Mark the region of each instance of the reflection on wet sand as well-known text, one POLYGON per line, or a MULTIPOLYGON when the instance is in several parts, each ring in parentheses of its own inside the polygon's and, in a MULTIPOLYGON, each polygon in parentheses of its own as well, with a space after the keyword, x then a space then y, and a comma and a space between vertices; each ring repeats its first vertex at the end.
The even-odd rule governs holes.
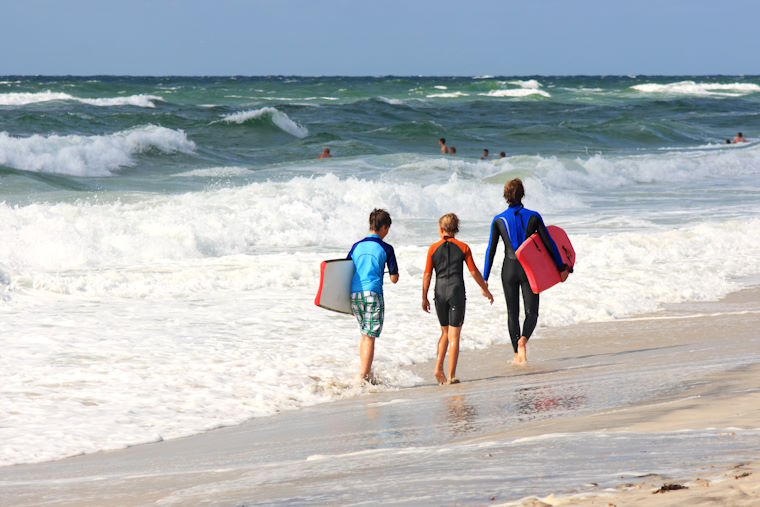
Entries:
POLYGON ((478 429, 477 421, 478 413, 474 406, 466 402, 466 397, 463 395, 448 396, 445 399, 447 410, 447 419, 452 435, 460 435, 477 431, 478 429))
POLYGON ((556 415, 560 412, 577 410, 585 406, 588 402, 587 396, 582 392, 573 393, 574 389, 580 391, 580 386, 568 386, 560 392, 550 386, 545 385, 515 389, 514 393, 515 407, 520 421, 524 421, 556 415))

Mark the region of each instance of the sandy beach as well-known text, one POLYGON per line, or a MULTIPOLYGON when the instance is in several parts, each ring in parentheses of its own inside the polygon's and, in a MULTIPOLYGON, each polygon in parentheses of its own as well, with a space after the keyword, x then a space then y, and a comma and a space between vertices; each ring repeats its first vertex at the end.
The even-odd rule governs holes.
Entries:
POLYGON ((400 505, 754 505, 760 502, 760 308, 760 288, 737 292, 718 302, 677 305, 656 314, 618 321, 539 330, 529 349, 529 366, 521 368, 508 365, 511 350, 503 346, 461 353, 458 386, 435 386, 430 362, 412 367, 426 381, 415 388, 364 393, 352 398, 267 417, 193 436, 45 463, 0 467, 0 506, 163 505, 366 505, 385 503, 400 505), (652 493, 670 483, 689 488, 652 493))

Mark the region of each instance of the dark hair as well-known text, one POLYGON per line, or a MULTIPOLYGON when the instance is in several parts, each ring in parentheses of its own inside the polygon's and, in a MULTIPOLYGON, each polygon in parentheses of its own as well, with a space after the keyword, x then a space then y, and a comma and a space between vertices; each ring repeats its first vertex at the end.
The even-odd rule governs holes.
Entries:
POLYGON ((739 137, 743 137, 743 133, 742 132, 738 132, 737 135, 739 137))
POLYGON ((516 204, 520 204, 525 194, 524 187, 522 181, 518 177, 507 182, 504 187, 504 191, 503 195, 506 201, 511 205, 516 204))
POLYGON ((447 143, 446 142, 445 138, 441 137, 440 139, 439 137, 439 142, 443 144, 447 143))
POLYGON ((489 150, 486 148, 484 148, 483 151, 485 153, 489 153, 489 150))
POLYGON ((369 229, 376 232, 379 231, 384 227, 390 227, 392 222, 390 214, 386 210, 377 208, 370 213, 369 218, 369 229))
POLYGON ((452 146, 450 147, 449 148, 449 152, 455 154, 456 152, 456 148, 452 146))
POLYGON ((505 158, 506 154, 504 151, 501 151, 499 155, 499 156, 503 158, 504 156, 505 158))
POLYGON ((726 144, 731 144, 731 140, 730 139, 726 139, 726 144))

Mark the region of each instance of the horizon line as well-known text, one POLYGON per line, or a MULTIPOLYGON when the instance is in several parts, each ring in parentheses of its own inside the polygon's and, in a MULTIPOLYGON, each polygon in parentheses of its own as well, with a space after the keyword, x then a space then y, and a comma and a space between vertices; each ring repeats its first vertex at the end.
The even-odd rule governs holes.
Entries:
POLYGON ((326 74, 322 75, 316 74, 105 74, 0 74, 0 78, 95 78, 99 77, 118 78, 126 77, 135 78, 261 78, 290 78, 294 77, 305 78, 370 78, 374 79, 393 78, 466 78, 477 79, 544 77, 593 77, 597 78, 620 77, 634 79, 644 77, 715 77, 760 78, 760 74, 668 74, 569 74, 480 74, 476 75, 460 74, 379 74, 375 75, 365 74, 326 74))

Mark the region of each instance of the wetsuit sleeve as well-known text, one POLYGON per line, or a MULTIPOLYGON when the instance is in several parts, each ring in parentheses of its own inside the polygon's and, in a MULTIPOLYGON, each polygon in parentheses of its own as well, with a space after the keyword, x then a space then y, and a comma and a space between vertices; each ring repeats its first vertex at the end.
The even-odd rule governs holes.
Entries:
POLYGON ((433 271, 433 261, 432 257, 434 252, 434 247, 435 247, 437 243, 430 246, 427 254, 426 263, 424 271, 425 274, 434 272, 433 271))
POLYGON ((388 266, 389 274, 392 275, 398 275, 399 272, 394 250, 392 246, 386 244, 384 245, 386 252, 386 258, 387 256, 386 262, 388 266))
POLYGON ((537 231, 544 245, 551 254, 553 260, 559 271, 569 268, 563 262, 557 246, 549 234, 540 215, 536 214, 529 219, 528 227, 526 231, 526 237, 528 237, 537 231))
POLYGON ((468 245, 464 245, 464 260, 470 272, 474 271, 477 269, 475 264, 473 260, 472 253, 470 248, 468 245))
POLYGON ((495 217, 492 222, 486 254, 483 272, 483 279, 487 281, 492 267, 496 252, 496 249, 498 245, 499 233, 497 227, 498 220, 495 217))

